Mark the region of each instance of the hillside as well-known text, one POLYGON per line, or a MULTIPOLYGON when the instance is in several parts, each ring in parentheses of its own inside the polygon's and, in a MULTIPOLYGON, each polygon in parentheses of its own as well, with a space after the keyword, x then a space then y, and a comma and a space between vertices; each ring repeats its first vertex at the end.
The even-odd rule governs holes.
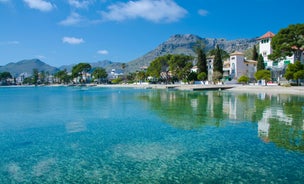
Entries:
MULTIPOLYGON (((231 40, 212 38, 202 38, 198 36, 191 34, 177 34, 172 36, 166 41, 162 43, 157 47, 153 50, 138 58, 129 62, 126 62, 126 66, 125 71, 126 73, 138 71, 144 66, 148 66, 154 59, 160 56, 168 54, 182 54, 195 56, 194 49, 195 45, 199 42, 203 43, 207 52, 212 49, 213 49, 218 45, 222 49, 230 53, 236 51, 243 52, 253 47, 253 45, 257 43, 257 39, 243 39, 231 40)), ((48 72, 52 74, 59 70, 65 69, 70 72, 75 64, 62 66, 59 68, 53 67, 43 62, 38 59, 33 59, 31 60, 23 60, 16 63, 10 63, 4 66, 0 67, 0 72, 9 71, 13 76, 17 76, 21 73, 27 72, 30 75, 35 67, 39 71, 43 71, 48 72)), ((122 63, 109 61, 110 60, 105 60, 101 61, 95 62, 90 63, 92 68, 97 67, 104 67, 109 74, 113 68, 118 71, 122 69, 122 63)))
POLYGON ((257 39, 247 39, 227 40, 223 38, 222 39, 210 38, 202 38, 198 36, 191 34, 177 34, 172 36, 166 41, 161 44, 155 49, 149 52, 143 56, 127 63, 126 72, 134 72, 144 66, 148 66, 154 59, 160 56, 167 54, 182 54, 195 56, 194 50, 194 46, 199 42, 205 43, 205 49, 207 52, 212 49, 213 49, 218 45, 222 49, 230 53, 236 51, 242 52, 248 49, 253 47, 253 45, 257 43, 257 39))
POLYGON ((2 72, 6 71, 10 72, 12 76, 17 76, 22 73, 25 73, 32 74, 33 70, 34 69, 38 69, 39 71, 43 71, 51 73, 51 74, 56 72, 58 69, 47 64, 38 59, 33 59, 29 60, 24 60, 14 63, 10 63, 4 66, 0 67, 0 72, 2 72))

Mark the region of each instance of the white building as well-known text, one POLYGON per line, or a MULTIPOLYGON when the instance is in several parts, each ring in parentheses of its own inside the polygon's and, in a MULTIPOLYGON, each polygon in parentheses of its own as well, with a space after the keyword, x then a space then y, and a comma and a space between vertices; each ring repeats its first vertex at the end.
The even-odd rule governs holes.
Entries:
POLYGON ((213 75, 213 70, 214 56, 211 56, 207 58, 207 63, 208 77, 208 81, 213 81, 212 77, 213 75))
MULTIPOLYGON (((272 38, 276 35, 270 31, 258 38, 259 42, 259 55, 260 53, 263 57, 265 65, 265 68, 272 69, 276 68, 277 69, 284 69, 287 65, 291 63, 294 64, 295 62, 295 56, 293 55, 294 56, 287 57, 282 60, 273 61, 268 58, 269 55, 273 53, 273 48, 272 50, 271 44, 272 38)), ((304 63, 304 57, 303 55, 304 53, 302 53, 301 60, 302 63, 304 63)))
POLYGON ((230 78, 236 80, 240 78, 242 76, 246 76, 252 79, 254 78, 254 74, 256 71, 257 61, 251 60, 247 60, 242 52, 235 52, 231 54, 230 55, 230 69, 229 67, 230 78))

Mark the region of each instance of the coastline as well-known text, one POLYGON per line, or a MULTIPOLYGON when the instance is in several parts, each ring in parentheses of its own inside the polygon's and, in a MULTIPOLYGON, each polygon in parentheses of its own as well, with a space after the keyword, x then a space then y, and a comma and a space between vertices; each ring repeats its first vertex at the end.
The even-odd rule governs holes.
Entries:
MULTIPOLYGON (((86 87, 109 88, 123 88, 146 89, 157 89, 178 90, 191 91, 198 90, 202 90, 200 91, 207 90, 223 90, 238 93, 254 93, 279 94, 304 95, 304 86, 293 86, 287 87, 275 85, 262 86, 262 85, 212 85, 190 84, 151 84, 143 83, 141 84, 97 84, 99 85, 91 84, 86 85, 78 87, 86 87)), ((19 86, 0 86, 1 88, 12 87, 36 87, 33 85, 24 85, 19 86)), ((61 85, 55 84, 57 85, 47 85, 42 87, 61 87, 63 86, 68 87, 68 85, 61 85)))
POLYGON ((195 84, 197 85, 179 84, 171 84, 167 85, 163 84, 116 84, 114 85, 98 85, 95 87, 122 88, 134 88, 155 89, 169 89, 184 90, 193 91, 193 89, 195 89, 199 88, 207 90, 213 88, 230 88, 224 90, 238 93, 258 93, 279 94, 287 94, 304 95, 304 86, 292 86, 288 87, 273 85, 264 86, 258 85, 203 85, 195 84))

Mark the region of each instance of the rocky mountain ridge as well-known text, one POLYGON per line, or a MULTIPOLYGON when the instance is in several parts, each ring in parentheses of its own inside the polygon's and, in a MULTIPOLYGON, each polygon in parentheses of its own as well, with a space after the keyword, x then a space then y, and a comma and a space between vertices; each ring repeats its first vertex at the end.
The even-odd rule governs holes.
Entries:
POLYGON ((161 44, 155 49, 149 52, 143 56, 136 59, 127 63, 127 68, 126 68, 128 72, 133 72, 137 70, 144 66, 148 66, 154 59, 160 56, 167 54, 182 54, 194 56, 196 55, 194 51, 196 45, 200 42, 205 46, 205 51, 207 52, 213 49, 218 45, 222 49, 229 53, 236 51, 243 52, 253 47, 253 45, 257 44, 257 38, 249 39, 245 39, 227 40, 223 38, 217 39, 219 38, 202 38, 196 35, 190 34, 177 34, 172 36, 166 41, 161 44))
MULTIPOLYGON (((168 54, 183 54, 187 55, 196 56, 194 51, 195 47, 199 42, 204 44, 206 52, 215 48, 217 44, 222 49, 229 53, 236 51, 244 52, 250 48, 252 48, 254 44, 257 44, 257 38, 249 39, 245 39, 227 40, 223 38, 202 38, 196 35, 190 34, 177 34, 172 36, 166 41, 162 43, 157 47, 146 54, 134 60, 126 62, 125 72, 133 72, 141 70, 142 67, 147 66, 156 58, 163 55, 168 54)), ((74 64, 70 65, 65 65, 58 68, 49 65, 43 62, 38 59, 33 59, 29 60, 23 60, 16 63, 10 63, 4 66, 0 66, 0 72, 6 71, 10 72, 13 76, 17 76, 21 73, 28 72, 26 73, 31 74, 34 68, 38 69, 39 71, 43 71, 48 72, 52 74, 59 70, 67 69, 67 71, 71 71, 74 64)), ((105 68, 108 73, 113 69, 120 70, 122 69, 122 63, 105 60, 103 61, 94 62, 90 63, 93 67, 101 67, 105 68)))

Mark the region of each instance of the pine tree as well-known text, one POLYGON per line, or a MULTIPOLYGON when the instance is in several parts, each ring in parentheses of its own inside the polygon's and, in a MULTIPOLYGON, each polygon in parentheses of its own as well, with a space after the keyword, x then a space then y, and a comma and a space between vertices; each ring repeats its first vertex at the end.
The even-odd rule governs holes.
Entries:
POLYGON ((215 72, 217 71, 221 73, 222 75, 223 73, 223 63, 221 54, 221 50, 217 44, 216 50, 213 66, 213 71, 215 72))
POLYGON ((207 74, 207 61, 206 54, 205 54, 203 49, 197 49, 197 61, 198 73, 199 73, 203 72, 207 74))
POLYGON ((252 60, 257 61, 259 56, 257 52, 256 45, 253 46, 252 56, 252 60))
POLYGON ((263 56, 260 54, 258 56, 257 71, 262 70, 266 69, 265 68, 263 56))

